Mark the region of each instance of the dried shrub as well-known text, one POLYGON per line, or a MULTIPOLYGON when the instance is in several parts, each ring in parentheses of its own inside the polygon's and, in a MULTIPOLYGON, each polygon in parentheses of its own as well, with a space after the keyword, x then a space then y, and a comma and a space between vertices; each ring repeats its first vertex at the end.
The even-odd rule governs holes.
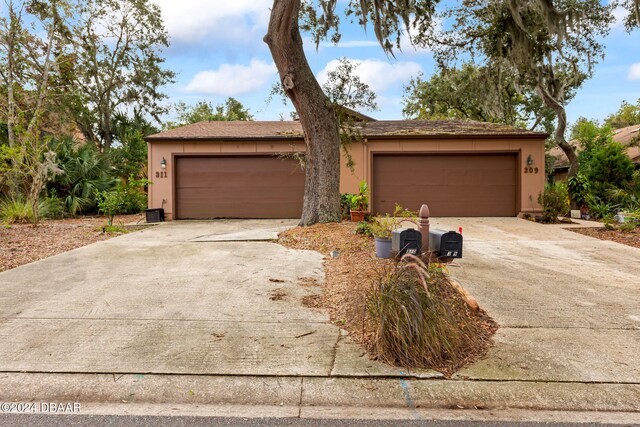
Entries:
POLYGON ((486 351, 490 343, 490 338, 495 330, 494 324, 488 321, 483 324, 469 308, 460 295, 450 284, 443 269, 433 264, 428 265, 416 257, 407 254, 401 263, 382 265, 373 280, 371 291, 367 299, 367 308, 374 331, 373 346, 372 350, 379 359, 390 364, 407 368, 433 368, 446 374, 457 370, 471 359, 486 351))
MULTIPOLYGON (((446 316, 451 327, 450 319, 458 319, 468 333, 465 341, 452 341, 445 327, 438 323, 438 335, 447 339, 445 343, 433 344, 431 348, 444 350, 444 356, 432 360, 429 355, 416 363, 413 349, 409 349, 405 359, 383 357, 378 350, 381 340, 391 339, 390 335, 380 333, 381 323, 370 312, 378 299, 383 301, 378 305, 385 313, 404 299, 398 297, 392 298, 397 289, 386 291, 392 284, 399 282, 391 276, 401 274, 398 269, 407 263, 398 264, 392 260, 376 258, 373 240, 362 235, 354 234, 356 223, 339 223, 317 224, 310 227, 299 227, 280 233, 279 243, 290 248, 320 251, 326 256, 324 265, 327 278, 321 283, 324 292, 312 306, 326 309, 333 323, 347 330, 351 339, 365 348, 369 357, 407 368, 422 367, 438 370, 446 376, 482 357, 492 345, 491 338, 498 326, 484 311, 472 312, 448 280, 446 270, 435 265, 430 266, 428 283, 434 282, 428 289, 432 298, 437 299, 436 308, 429 311, 441 316, 442 311, 455 311, 452 315, 446 316), (329 256, 329 252, 335 250, 340 254, 337 258, 329 256), (397 300, 391 303, 385 302, 391 299, 397 300)), ((422 291, 415 286, 424 288, 418 276, 411 276, 412 272, 404 270, 401 277, 413 277, 414 289, 405 293, 417 292, 422 299, 422 291)), ((385 325, 391 325, 394 314, 390 313, 385 325)), ((429 324, 419 319, 422 328, 429 324)), ((416 350, 416 354, 421 355, 423 350, 416 350)), ((424 312, 427 308, 419 308, 424 312)))

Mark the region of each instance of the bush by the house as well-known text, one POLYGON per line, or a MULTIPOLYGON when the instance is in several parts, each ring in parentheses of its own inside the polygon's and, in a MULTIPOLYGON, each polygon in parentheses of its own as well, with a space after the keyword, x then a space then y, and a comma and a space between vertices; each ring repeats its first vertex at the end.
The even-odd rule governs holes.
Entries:
POLYGON ((558 216, 565 215, 569 212, 569 200, 567 186, 563 183, 555 183, 553 184, 547 184, 543 193, 539 195, 538 201, 543 207, 543 214, 542 218, 544 222, 551 222, 553 223, 558 221, 558 216))
POLYGON ((125 214, 134 214, 142 212, 147 208, 147 195, 143 188, 151 183, 146 179, 137 180, 132 177, 130 177, 126 184, 122 184, 116 187, 116 190, 120 195, 122 202, 122 208, 120 213, 125 214))
POLYGON ((340 198, 340 202, 341 216, 343 220, 349 218, 350 214, 351 204, 351 199, 356 195, 349 193, 342 193, 340 198))

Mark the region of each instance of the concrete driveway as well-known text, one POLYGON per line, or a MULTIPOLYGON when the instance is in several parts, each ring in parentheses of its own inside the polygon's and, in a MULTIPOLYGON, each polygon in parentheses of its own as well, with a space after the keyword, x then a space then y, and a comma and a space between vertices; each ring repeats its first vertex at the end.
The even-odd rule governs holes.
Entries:
MULTIPOLYGON (((0 401, 83 401, 83 411, 102 413, 168 413, 196 411, 221 414, 303 417, 347 416, 434 417, 433 408, 488 408, 472 416, 490 417, 497 408, 561 411, 630 411, 637 420, 640 400, 640 250, 566 231, 563 226, 547 226, 516 219, 432 219, 432 226, 456 230, 462 225, 465 238, 464 257, 449 269, 501 325, 489 357, 459 372, 453 381, 443 381, 437 372, 407 372, 374 362, 320 311, 304 307, 301 298, 321 291, 314 283, 323 281, 322 255, 315 252, 290 250, 268 241, 281 229, 294 225, 293 221, 230 221, 169 223, 79 249, 0 274, 0 401)), ((528 412, 521 420, 539 416, 528 412)), ((600 418, 611 422, 611 413, 600 418)))
POLYGON ((325 311, 304 307, 303 297, 319 292, 324 275, 322 267, 323 256, 317 252, 290 250, 272 242, 278 232, 295 225, 295 221, 254 221, 226 220, 209 222, 181 222, 165 223, 145 230, 91 245, 2 273, 0 281, 0 372, 63 372, 318 376, 343 373, 364 374, 373 370, 397 376, 398 371, 370 361, 331 324, 325 311))
POLYGON ((481 380, 493 380, 640 384, 640 249, 608 241, 603 241, 569 231, 566 225, 543 225, 513 218, 484 219, 464 218, 433 220, 431 226, 456 230, 463 227, 465 257, 450 268, 450 272, 470 291, 501 326, 496 336, 497 345, 486 359, 460 372, 457 377, 481 380))

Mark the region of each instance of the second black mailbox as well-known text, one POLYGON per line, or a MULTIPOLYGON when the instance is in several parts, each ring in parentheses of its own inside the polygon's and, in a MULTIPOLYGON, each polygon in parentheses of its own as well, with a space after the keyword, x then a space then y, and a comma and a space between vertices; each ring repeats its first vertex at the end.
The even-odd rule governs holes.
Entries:
POLYGON ((436 230, 429 230, 429 250, 435 253, 439 258, 462 258, 463 237, 459 233, 452 231, 436 230))

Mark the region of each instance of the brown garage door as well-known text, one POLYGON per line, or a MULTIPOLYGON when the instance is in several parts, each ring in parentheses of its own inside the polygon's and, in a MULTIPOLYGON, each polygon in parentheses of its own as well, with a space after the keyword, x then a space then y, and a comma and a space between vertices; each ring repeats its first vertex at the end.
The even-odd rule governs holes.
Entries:
POLYGON ((176 208, 178 219, 247 218, 297 218, 301 217, 304 191, 304 174, 296 161, 289 159, 284 160, 271 156, 195 156, 193 157, 177 157, 175 176, 176 208))
POLYGON ((373 211, 380 213, 392 212, 396 203, 412 210, 418 210, 423 203, 428 204, 432 216, 515 216, 517 208, 517 154, 435 155, 373 155, 373 211))

